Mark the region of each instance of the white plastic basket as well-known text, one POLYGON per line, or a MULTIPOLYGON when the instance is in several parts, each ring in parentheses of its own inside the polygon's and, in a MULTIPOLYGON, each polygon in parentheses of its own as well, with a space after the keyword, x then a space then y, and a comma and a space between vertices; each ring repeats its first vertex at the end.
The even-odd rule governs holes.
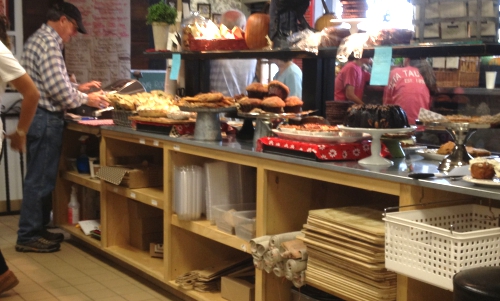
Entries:
POLYGON ((500 209, 472 204, 465 205, 389 213, 385 217, 385 264, 387 269, 412 278, 452 291, 453 287, 452 279, 455 273, 469 268, 487 266, 498 266, 500 262, 500 231, 498 219, 492 219, 492 216, 499 217, 500 209))

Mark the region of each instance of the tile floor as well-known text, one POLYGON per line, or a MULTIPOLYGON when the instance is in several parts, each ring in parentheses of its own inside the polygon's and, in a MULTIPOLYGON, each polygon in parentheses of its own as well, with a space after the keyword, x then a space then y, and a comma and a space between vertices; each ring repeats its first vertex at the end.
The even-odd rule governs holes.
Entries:
MULTIPOLYGON (((30 253, 17 253, 14 248, 17 236, 18 220, 19 216, 0 216, 0 247, 9 267, 15 274, 20 282, 15 288, 0 295, 0 300, 5 301, 84 301, 88 300, 111 301, 125 300, 132 301, 148 301, 152 300, 181 301, 162 289, 114 263, 92 252, 71 243, 71 240, 63 242, 60 251, 46 254, 30 253)), ((68 239, 69 234, 65 233, 68 239)))

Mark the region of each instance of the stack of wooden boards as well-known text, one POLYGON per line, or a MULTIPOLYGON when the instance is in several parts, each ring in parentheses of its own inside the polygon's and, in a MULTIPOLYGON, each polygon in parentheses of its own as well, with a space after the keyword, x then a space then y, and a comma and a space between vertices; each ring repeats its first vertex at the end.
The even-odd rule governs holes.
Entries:
POLYGON ((384 248, 385 240, 384 236, 385 232, 381 211, 363 207, 344 207, 342 208, 314 210, 309 212, 307 223, 302 231, 305 235, 302 239, 306 244, 309 256, 306 273, 306 283, 347 300, 361 300, 365 301, 396 300, 396 274, 385 269, 384 248))

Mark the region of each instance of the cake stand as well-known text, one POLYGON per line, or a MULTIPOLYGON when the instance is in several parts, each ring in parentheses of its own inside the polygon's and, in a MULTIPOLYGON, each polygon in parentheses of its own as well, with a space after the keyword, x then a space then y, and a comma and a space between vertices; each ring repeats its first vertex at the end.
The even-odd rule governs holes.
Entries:
POLYGON ((195 107, 179 106, 179 110, 190 112, 196 112, 197 116, 195 125, 194 140, 215 141, 221 141, 222 139, 219 113, 226 112, 235 111, 238 109, 234 106, 230 107, 213 108, 199 107, 195 107))
POLYGON ((405 133, 414 131, 416 129, 414 127, 404 128, 389 128, 385 129, 367 128, 359 128, 349 127, 338 125, 338 128, 343 131, 349 132, 360 133, 367 133, 372 136, 371 147, 371 155, 368 157, 360 160, 357 162, 361 165, 366 165, 389 166, 394 165, 392 161, 384 158, 380 155, 381 149, 381 135, 389 133, 405 133))
POLYGON ((255 128, 253 136, 253 143, 255 147, 259 138, 273 136, 271 120, 274 119, 280 119, 295 118, 299 117, 306 116, 315 111, 314 110, 297 113, 268 113, 238 112, 238 116, 245 118, 245 122, 247 119, 251 120, 255 120, 255 128))
POLYGON ((479 129, 483 129, 490 128, 490 124, 459 122, 449 122, 445 123, 425 123, 426 128, 431 129, 445 129, 453 138, 455 142, 455 146, 451 154, 444 158, 439 165, 438 170, 443 171, 449 171, 455 167, 469 164, 469 160, 473 158, 466 150, 466 144, 469 138, 479 129))

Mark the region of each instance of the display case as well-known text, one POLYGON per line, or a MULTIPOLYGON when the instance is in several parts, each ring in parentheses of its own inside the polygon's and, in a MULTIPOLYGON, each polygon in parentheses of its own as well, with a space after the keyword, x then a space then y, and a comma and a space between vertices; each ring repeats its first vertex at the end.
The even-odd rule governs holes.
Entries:
MULTIPOLYGON (((137 131, 123 127, 106 127, 100 128, 80 126, 70 123, 65 132, 63 158, 72 150, 75 138, 83 132, 99 136, 101 166, 111 166, 118 156, 150 156, 163 167, 163 187, 133 189, 95 180, 74 172, 68 172, 62 163, 54 200, 55 222, 81 241, 108 255, 113 259, 131 268, 183 298, 207 301, 224 301, 220 293, 203 293, 192 290, 182 290, 175 282, 176 277, 190 271, 230 260, 251 257, 248 241, 222 231, 205 219, 190 221, 180 220, 172 210, 173 194, 173 170, 176 165, 195 164, 218 161, 237 164, 255 169, 256 221, 256 236, 268 235, 301 230, 310 210, 315 209, 359 205, 382 209, 391 206, 415 205, 446 200, 477 198, 500 200, 500 193, 493 188, 486 188, 463 182, 423 180, 417 181, 408 177, 403 159, 395 159, 395 165, 383 171, 373 171, 361 166, 354 161, 345 161, 324 163, 253 151, 253 145, 229 141, 207 142, 137 131), (82 234, 80 230, 65 223, 71 183, 77 183, 101 192, 101 214, 102 238, 100 242, 82 234), (158 216, 163 220, 162 231, 165 258, 153 258, 135 242, 131 228, 146 234, 144 221, 136 215, 137 211, 148 211, 146 216, 156 221, 153 233, 159 232, 158 216)), ((202 91, 203 80, 209 73, 192 73, 206 67, 210 59, 223 58, 276 58, 291 55, 305 59, 304 78, 316 80, 311 89, 321 86, 314 93, 304 92, 311 106, 329 99, 326 92, 329 88, 333 96, 333 82, 328 72, 332 73, 336 49, 321 50, 317 55, 301 51, 249 51, 202 53, 182 53, 182 58, 193 63, 186 73, 191 75, 192 86, 185 89, 193 93, 202 91), (324 83, 324 77, 331 81, 331 86, 324 83)), ((422 56, 473 55, 497 54, 500 49, 497 44, 461 44, 457 45, 427 45, 394 47, 394 56, 418 57, 422 56)), ((402 276, 398 276, 397 301, 452 300, 452 292, 402 276)), ((281 300, 291 300, 290 282, 256 269, 255 301, 281 300)), ((147 53, 151 57, 168 58, 171 53, 147 53)), ((421 161, 426 167, 437 169, 437 162, 421 161)), ((364 55, 373 55, 373 49, 366 49, 364 55)))

